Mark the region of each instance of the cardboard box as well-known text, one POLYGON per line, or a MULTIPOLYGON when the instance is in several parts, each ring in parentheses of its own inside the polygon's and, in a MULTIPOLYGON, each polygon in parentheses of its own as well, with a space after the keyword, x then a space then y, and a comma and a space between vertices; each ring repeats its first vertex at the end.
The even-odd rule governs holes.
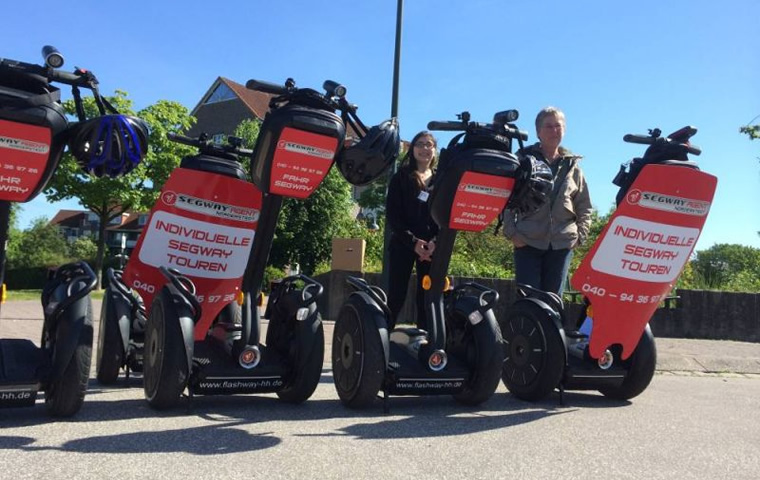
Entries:
POLYGON ((358 238, 333 238, 332 243, 332 256, 331 269, 358 272, 363 272, 363 266, 366 244, 365 240, 358 238))

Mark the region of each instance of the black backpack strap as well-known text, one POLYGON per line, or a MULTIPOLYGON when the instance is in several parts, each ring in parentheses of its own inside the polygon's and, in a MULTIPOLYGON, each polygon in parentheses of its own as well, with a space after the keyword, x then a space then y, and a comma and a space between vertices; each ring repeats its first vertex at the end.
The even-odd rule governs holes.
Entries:
POLYGON ((564 182, 571 168, 571 162, 572 158, 564 157, 560 159, 560 164, 557 173, 554 178, 554 182, 552 191, 550 197, 550 205, 553 206, 556 199, 559 193, 560 187, 564 182))

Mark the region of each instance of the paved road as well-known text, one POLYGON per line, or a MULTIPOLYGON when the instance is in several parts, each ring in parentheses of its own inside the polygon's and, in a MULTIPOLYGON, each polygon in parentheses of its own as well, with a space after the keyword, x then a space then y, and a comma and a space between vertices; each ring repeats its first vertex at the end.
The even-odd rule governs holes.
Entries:
MULTIPOLYGON (((612 402, 596 393, 568 393, 566 406, 559 406, 557 395, 535 405, 515 400, 501 385, 493 398, 478 408, 462 408, 449 397, 392 397, 390 414, 383 414, 380 404, 359 413, 344 408, 336 398, 327 361, 321 384, 312 398, 301 406, 282 405, 274 395, 199 397, 171 412, 155 412, 146 405, 138 377, 112 388, 102 388, 93 381, 83 408, 73 420, 53 422, 45 415, 43 407, 0 410, 0 461, 2 478, 229 478, 238 476, 248 478, 561 478, 700 479, 711 478, 760 479, 760 376, 750 373, 707 373, 701 370, 660 370, 649 389, 630 402, 612 402)), ((8 337, 8 326, 34 329, 34 318, 23 318, 23 310, 5 305, 0 323, 0 336, 8 337)), ((733 353, 752 352, 752 345, 732 342, 733 353)), ((693 356, 705 361, 704 347, 698 343, 693 356)))

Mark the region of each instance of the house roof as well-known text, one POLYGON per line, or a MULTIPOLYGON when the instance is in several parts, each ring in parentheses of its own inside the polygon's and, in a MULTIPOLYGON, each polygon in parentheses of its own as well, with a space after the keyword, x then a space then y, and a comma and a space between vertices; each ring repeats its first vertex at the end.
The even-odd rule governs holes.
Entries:
POLYGON ((259 119, 263 119, 269 108, 269 102, 273 95, 247 89, 245 86, 221 76, 216 79, 191 112, 191 115, 197 116, 198 111, 205 106, 210 106, 205 103, 209 97, 217 88, 221 84, 226 85, 243 103, 249 112, 259 119))
POLYGON ((59 210, 53 218, 49 222, 49 224, 62 226, 67 227, 76 227, 80 226, 81 222, 81 217, 85 216, 88 212, 84 210, 59 210))

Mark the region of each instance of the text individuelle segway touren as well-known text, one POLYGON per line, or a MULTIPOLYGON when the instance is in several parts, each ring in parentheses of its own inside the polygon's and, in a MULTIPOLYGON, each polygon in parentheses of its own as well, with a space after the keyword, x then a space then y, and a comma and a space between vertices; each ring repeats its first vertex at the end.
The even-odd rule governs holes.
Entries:
MULTIPOLYGON (((309 89, 298 89, 290 78, 284 86, 251 80, 247 88, 271 94, 270 111, 263 121, 251 161, 252 186, 264 198, 251 207, 259 210, 258 225, 237 231, 220 231, 212 225, 193 227, 205 231, 203 238, 197 237, 183 219, 176 221, 188 243, 187 250, 175 255, 187 257, 198 245, 224 249, 244 248, 248 255, 236 261, 236 268, 244 268, 241 290, 244 298, 239 321, 234 327, 211 325, 203 320, 210 298, 201 303, 195 281, 180 273, 187 265, 166 263, 172 270, 162 267, 161 271, 170 281, 157 292, 147 319, 144 360, 144 387, 147 400, 154 408, 167 408, 176 404, 186 387, 190 394, 275 393, 287 403, 301 403, 312 395, 320 379, 324 353, 324 332, 316 301, 324 290, 320 284, 303 274, 284 278, 270 294, 265 316, 269 320, 265 344, 260 343, 260 317, 249 299, 258 297, 284 196, 303 200, 313 193, 327 174, 336 158, 342 175, 354 183, 368 182, 381 173, 396 156, 387 156, 386 151, 399 151, 395 123, 389 123, 367 130, 355 116, 355 107, 345 100, 346 87, 330 81, 324 82, 325 94, 309 89), (346 132, 345 122, 362 129, 366 135, 355 147, 343 149, 346 132), (205 245, 212 240, 223 245, 205 245), (340 108, 342 116, 334 114, 340 108)), ((211 208, 211 203, 190 201, 195 207, 211 208)), ((231 200, 239 196, 231 192, 231 199, 219 203, 239 206, 231 200)))
POLYGON ((492 309, 498 298, 497 292, 475 283, 467 283, 448 289, 446 275, 458 230, 482 231, 506 208, 528 208, 531 200, 545 201, 545 192, 551 189, 551 181, 543 179, 547 174, 531 157, 519 158, 511 152, 512 140, 520 142, 528 136, 512 124, 518 117, 516 110, 497 113, 492 124, 471 123, 469 113, 463 112, 458 122, 429 122, 428 129, 461 131, 442 152, 429 201, 432 218, 440 227, 429 275, 423 282, 427 329, 400 327, 388 331, 389 310, 383 290, 358 278, 350 278, 349 283, 356 289, 345 302, 336 321, 332 349, 334 383, 342 403, 350 407, 368 406, 382 389, 386 411, 388 395, 427 395, 452 394, 457 401, 467 405, 477 405, 491 397, 498 385, 503 357, 499 328, 492 309))
POLYGON ((510 392, 525 400, 541 400, 558 387, 561 401, 564 390, 597 390, 609 398, 625 400, 635 397, 646 389, 654 375, 656 363, 656 346, 648 323, 659 304, 672 288, 694 249, 710 208, 717 183, 716 177, 700 171, 695 163, 688 160, 687 154, 700 155, 700 150, 688 143, 696 131, 694 127, 685 127, 664 138, 659 129, 651 130, 649 136, 627 134, 623 141, 650 145, 643 157, 634 159, 626 170, 625 164, 612 183, 620 187, 617 210, 571 279, 572 286, 583 294, 585 306, 574 331, 565 331, 563 302, 556 295, 520 285, 523 298, 515 303, 510 313, 500 323, 505 343, 506 354, 502 379, 510 392))
POLYGON ((128 379, 131 371, 142 372, 147 318, 157 296, 167 279, 160 268, 164 267, 191 281, 195 300, 203 307, 195 321, 194 337, 186 339, 219 343, 229 353, 233 341, 241 335, 240 305, 243 301, 240 284, 256 228, 261 206, 261 192, 250 183, 239 161, 239 156, 249 156, 252 151, 242 148, 240 139, 229 137, 226 144, 213 144, 204 133, 197 140, 169 132, 169 140, 198 148, 198 153, 184 158, 165 183, 147 221, 145 231, 138 241, 123 272, 112 269, 107 269, 108 283, 101 310, 100 329, 96 359, 96 376, 102 385, 115 383, 122 367, 128 379))
MULTIPOLYGON (((34 198, 47 183, 57 166, 66 144, 88 174, 114 176, 127 173, 139 163, 147 148, 147 130, 139 119, 118 114, 98 92, 96 78, 92 73, 81 69, 69 73, 58 70, 64 63, 63 57, 54 47, 47 46, 42 49, 45 66, 31 64, 0 58, 0 196, 0 280, 3 275, 11 202, 26 202, 34 198), (56 82, 71 85, 79 119, 78 123, 69 123, 60 104, 60 91, 49 82, 56 82), (93 93, 101 115, 90 120, 86 119, 79 92, 80 87, 90 89, 93 93)), ((39 347, 28 339, 0 339, 0 406, 34 406, 38 391, 44 391, 47 410, 53 416, 69 416, 78 412, 83 402, 89 377, 93 331, 90 293, 97 281, 95 273, 85 261, 59 266, 44 288, 41 297, 44 316, 41 343, 39 347)))

